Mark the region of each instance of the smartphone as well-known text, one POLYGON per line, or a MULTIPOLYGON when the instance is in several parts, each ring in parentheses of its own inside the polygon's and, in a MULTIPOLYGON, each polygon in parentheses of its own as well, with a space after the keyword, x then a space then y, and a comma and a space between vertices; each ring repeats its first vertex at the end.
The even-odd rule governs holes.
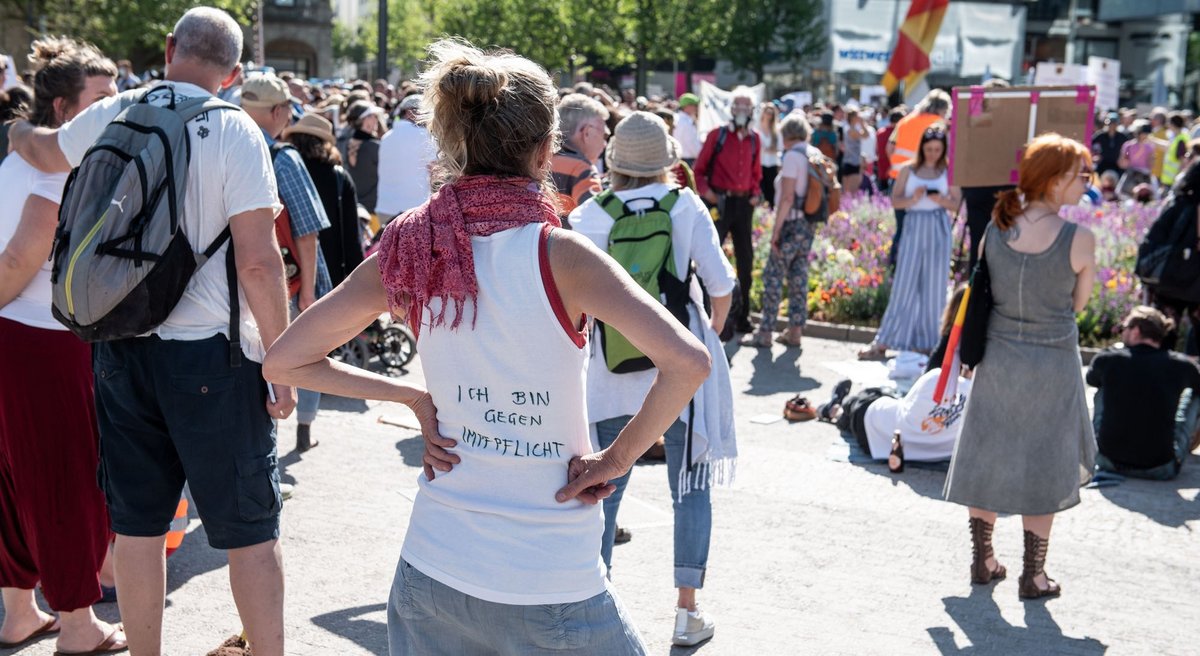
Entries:
POLYGON ((939 195, 940 191, 938 189, 934 188, 927 188, 926 191, 927 191, 927 195, 939 195))

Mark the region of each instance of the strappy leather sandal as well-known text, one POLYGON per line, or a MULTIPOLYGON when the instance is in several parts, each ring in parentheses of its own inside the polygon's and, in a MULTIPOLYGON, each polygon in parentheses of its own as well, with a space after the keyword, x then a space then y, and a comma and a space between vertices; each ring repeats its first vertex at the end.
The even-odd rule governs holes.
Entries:
POLYGON ((986 563, 989 558, 994 558, 992 539, 994 524, 987 522, 981 518, 972 517, 969 521, 972 543, 973 558, 971 569, 971 583, 980 585, 987 584, 994 580, 1001 580, 1006 578, 1006 568, 997 562, 994 569, 989 569, 986 563))
POLYGON ((817 414, 816 410, 804 396, 796 395, 785 403, 783 415, 788 421, 808 421, 816 418, 817 414))
POLYGON ((1061 587, 1052 579, 1046 576, 1048 588, 1039 588, 1034 579, 1039 575, 1045 575, 1044 566, 1048 545, 1048 539, 1040 537, 1027 529, 1024 533, 1024 563, 1023 572, 1019 578, 1019 598, 1023 600, 1058 597, 1061 593, 1061 587))
POLYGON ((873 343, 861 350, 857 354, 857 359, 861 361, 883 361, 887 359, 887 348, 877 344, 873 343))

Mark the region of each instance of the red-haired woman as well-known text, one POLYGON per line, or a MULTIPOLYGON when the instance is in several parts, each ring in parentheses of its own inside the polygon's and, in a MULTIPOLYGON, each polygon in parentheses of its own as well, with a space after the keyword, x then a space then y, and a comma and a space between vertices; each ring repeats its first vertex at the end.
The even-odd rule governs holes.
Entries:
POLYGON ((985 355, 975 372, 973 389, 945 487, 945 497, 950 501, 968 506, 974 554, 970 579, 979 585, 1005 577, 1006 569, 995 561, 990 539, 997 513, 1021 514, 1024 528, 1024 569, 1019 581, 1019 598, 1028 599, 1059 595, 1060 588, 1043 570, 1053 514, 1079 504, 1079 486, 1091 476, 1096 449, 1084 394, 1075 315, 1087 304, 1095 277, 1094 236, 1089 230, 1059 218, 1060 207, 1077 204, 1092 173, 1090 152, 1083 144, 1054 134, 1040 136, 1030 143, 1019 166, 1019 187, 1001 194, 980 247, 989 267, 994 307, 989 320, 985 355))

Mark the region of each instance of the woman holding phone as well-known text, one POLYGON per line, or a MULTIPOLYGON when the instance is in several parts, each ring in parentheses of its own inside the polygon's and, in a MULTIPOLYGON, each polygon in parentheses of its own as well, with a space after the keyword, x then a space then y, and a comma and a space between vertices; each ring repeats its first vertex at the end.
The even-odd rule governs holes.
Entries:
POLYGON ((907 211, 903 241, 899 246, 889 302, 876 337, 870 345, 858 353, 859 360, 884 360, 888 349, 929 353, 937 346, 939 339, 939 319, 946 304, 952 242, 952 220, 949 213, 958 207, 962 193, 948 184, 946 131, 943 125, 938 122, 924 131, 915 161, 901 167, 892 195, 893 207, 907 211))

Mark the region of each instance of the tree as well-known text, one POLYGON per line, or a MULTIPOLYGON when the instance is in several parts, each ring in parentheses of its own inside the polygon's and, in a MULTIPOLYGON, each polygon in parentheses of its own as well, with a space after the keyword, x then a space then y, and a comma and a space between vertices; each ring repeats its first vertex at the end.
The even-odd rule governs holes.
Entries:
POLYGON ((803 61, 820 55, 825 46, 826 32, 823 17, 823 5, 817 0, 733 0, 734 12, 727 41, 721 52, 735 67, 753 72, 757 83, 763 79, 766 64, 776 61, 784 61, 795 65, 803 61))
MULTIPOLYGON (((407 71, 414 67, 424 56, 424 49, 431 39, 433 34, 431 17, 434 4, 432 0, 388 0, 388 25, 387 44, 389 67, 397 66, 403 71, 407 71)), ((359 63, 378 56, 378 17, 375 11, 368 16, 364 17, 360 25, 357 43, 361 48, 362 56, 351 60, 359 63)))
POLYGON ((41 29, 47 34, 65 34, 94 44, 111 57, 136 59, 161 54, 165 38, 181 15, 192 7, 203 5, 226 9, 240 24, 248 25, 255 0, 154 0, 150 2, 137 0, 0 0, 0 5, 6 8, 8 14, 23 20, 32 32, 41 29))

